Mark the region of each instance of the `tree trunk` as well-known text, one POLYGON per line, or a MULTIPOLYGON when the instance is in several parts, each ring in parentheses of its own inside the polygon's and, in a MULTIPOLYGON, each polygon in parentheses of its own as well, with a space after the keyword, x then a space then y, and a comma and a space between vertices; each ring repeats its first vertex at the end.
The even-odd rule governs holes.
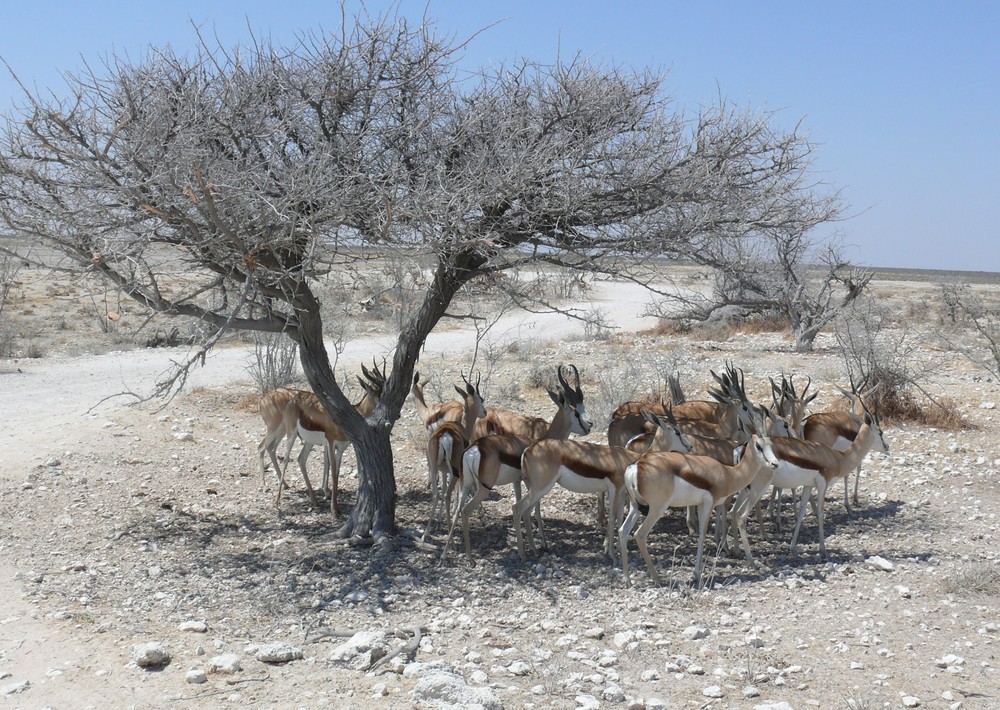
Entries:
POLYGON ((358 485, 357 502, 344 525, 337 533, 343 537, 372 535, 376 542, 395 533, 396 484, 394 474, 393 454, 390 443, 390 427, 386 425, 370 426, 366 425, 353 445, 358 464, 358 485))
POLYGON ((338 532, 341 536, 382 538, 395 532, 396 487, 390 433, 409 391, 414 367, 419 351, 427 336, 443 315, 455 294, 485 260, 485 256, 473 249, 440 258, 434 281, 418 311, 399 332, 393 366, 380 401, 368 419, 364 419, 347 399, 335 380, 323 339, 319 303, 306 284, 300 284, 295 301, 299 324, 295 335, 300 347, 300 358, 307 380, 330 414, 351 440, 357 458, 359 483, 357 502, 344 525, 338 532))
POLYGON ((820 328, 811 328, 794 329, 795 345, 795 351, 800 353, 813 351, 814 347, 814 342, 819 332, 820 328))

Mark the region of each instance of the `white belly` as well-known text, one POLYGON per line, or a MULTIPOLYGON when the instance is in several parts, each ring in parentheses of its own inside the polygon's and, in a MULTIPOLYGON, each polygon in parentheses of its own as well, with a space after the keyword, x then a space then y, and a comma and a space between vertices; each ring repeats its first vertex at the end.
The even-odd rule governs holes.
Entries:
POLYGON ((511 485, 522 480, 522 473, 521 469, 508 466, 504 464, 500 464, 497 479, 494 485, 511 485))
POLYGON ((803 486, 814 486, 816 480, 820 475, 819 471, 812 469, 803 468, 789 462, 781 460, 778 467, 773 471, 772 484, 775 488, 787 489, 785 488, 795 488, 803 486))
POLYGON ((566 489, 579 494, 606 493, 613 494, 614 490, 614 484, 608 479, 582 476, 561 465, 556 480, 561 486, 566 489))
POLYGON ((837 440, 836 440, 831 448, 832 448, 838 451, 845 451, 850 447, 853 442, 851 440, 838 436, 837 440))
POLYGON ((667 502, 668 507, 683 507, 700 505, 707 499, 711 499, 713 495, 708 491, 698 487, 680 478, 675 478, 674 487, 670 497, 667 502))
POLYGON ((326 443, 325 433, 321 431, 315 431, 304 429, 301 425, 297 425, 298 436, 306 443, 314 445, 322 445, 326 443))

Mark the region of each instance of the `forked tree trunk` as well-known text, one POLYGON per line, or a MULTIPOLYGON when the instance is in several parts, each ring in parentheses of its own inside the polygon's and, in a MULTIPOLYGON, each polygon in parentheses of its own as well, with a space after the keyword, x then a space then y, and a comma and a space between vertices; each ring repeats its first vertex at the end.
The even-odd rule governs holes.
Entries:
POLYGON ((445 312, 456 292, 485 261, 485 256, 475 250, 467 250, 440 261, 433 282, 419 310, 401 330, 391 372, 379 403, 367 420, 361 417, 336 383, 322 336, 322 326, 318 301, 305 284, 301 285, 294 302, 300 323, 296 333, 303 370, 314 391, 351 440, 357 459, 359 484, 357 502, 344 525, 338 531, 339 535, 381 538, 395 533, 396 486, 390 436, 393 425, 409 392, 414 367, 419 351, 427 336, 445 312))

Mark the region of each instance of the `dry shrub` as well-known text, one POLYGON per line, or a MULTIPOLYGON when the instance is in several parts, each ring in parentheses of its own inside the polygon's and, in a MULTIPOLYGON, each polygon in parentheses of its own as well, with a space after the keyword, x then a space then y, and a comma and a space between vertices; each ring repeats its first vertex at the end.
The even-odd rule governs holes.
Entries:
POLYGON ((969 564, 946 581, 945 586, 946 591, 953 594, 966 594, 973 593, 987 595, 997 595, 1000 591, 1000 567, 987 562, 969 564))
POLYGON ((643 330, 638 334, 649 337, 664 337, 686 335, 690 333, 692 329, 691 324, 683 320, 666 318, 662 318, 657 321, 656 325, 649 329, 643 330))
POLYGON ((256 394, 252 394, 244 397, 238 401, 233 406, 233 410, 250 413, 259 413, 260 395, 256 394))
POLYGON ((776 312, 769 312, 761 314, 753 314, 745 319, 739 320, 733 323, 733 332, 748 334, 777 333, 786 332, 790 332, 790 326, 787 318, 776 312))

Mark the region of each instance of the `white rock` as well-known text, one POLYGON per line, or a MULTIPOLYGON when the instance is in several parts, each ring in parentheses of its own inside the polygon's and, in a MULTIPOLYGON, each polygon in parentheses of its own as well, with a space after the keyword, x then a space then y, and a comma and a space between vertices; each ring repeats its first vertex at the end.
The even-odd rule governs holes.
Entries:
POLYGON ((611 684, 607 686, 602 693, 603 700, 614 703, 619 703, 625 701, 625 694, 619 686, 611 684))
POLYGON ((480 669, 476 669, 471 673, 470 677, 471 681, 478 684, 483 685, 487 684, 489 680, 489 676, 486 672, 480 669))
POLYGON ((405 665, 402 672, 403 678, 417 678, 432 671, 438 671, 447 673, 456 674, 454 666, 450 663, 444 660, 438 660, 427 663, 423 662, 412 662, 405 665))
POLYGON ((893 563, 880 556, 873 556, 866 558, 865 563, 868 566, 878 570, 890 572, 894 570, 894 566, 893 563))
POLYGON ((161 642, 147 642, 149 643, 140 644, 133 646, 132 655, 132 659, 140 668, 157 667, 165 665, 169 663, 171 659, 171 654, 167 646, 161 642))
POLYGON ((793 706, 789 703, 784 701, 773 703, 769 703, 754 705, 752 710, 794 710, 793 706))
POLYGON ((943 668, 950 666, 960 666, 965 664, 965 658, 953 654, 945 654, 937 663, 938 667, 943 668))
POLYGON ((303 658, 303 651, 299 648, 286 642, 277 641, 263 644, 258 648, 255 656, 257 660, 266 663, 285 663, 294 660, 298 660, 303 658))
POLYGON ((702 691, 702 695, 706 697, 713 698, 719 698, 724 697, 724 691, 720 686, 714 685, 706 687, 702 691))
POLYGON ((752 685, 748 685, 743 688, 743 696, 746 698, 752 698, 759 697, 760 693, 758 688, 752 685))
POLYGON ((897 593, 902 598, 911 598, 911 592, 909 588, 905 586, 901 585, 896 585, 895 589, 897 593))
POLYGON ((648 669, 643 671, 641 676, 641 680, 645 682, 657 681, 661 678, 661 674, 657 670, 653 669, 648 669))
POLYGON ((996 403, 992 401, 984 401, 978 406, 982 409, 987 410, 991 410, 996 408, 996 403))
POLYGON ((594 627, 584 631, 584 636, 588 638, 595 639, 600 639, 604 638, 605 634, 605 629, 598 627, 594 627))
POLYGON ((628 644, 635 640, 635 633, 631 631, 627 631, 623 632, 619 632, 614 635, 613 642, 617 648, 622 648, 628 644))
POLYGON ((515 661, 508 666, 508 669, 511 674, 517 676, 524 676, 529 675, 532 671, 531 665, 523 661, 515 661))
POLYGON ((682 637, 689 640, 698 640, 706 638, 709 636, 709 631, 706 627, 692 626, 688 626, 682 632, 682 637))
POLYGON ((198 621, 190 620, 181 623, 178 627, 178 631, 183 631, 199 633, 206 633, 208 629, 207 624, 203 621, 198 621))
POLYGON ((10 696, 25 691, 30 687, 30 682, 27 680, 24 681, 13 683, 0 687, 0 696, 10 696))
POLYGON ((419 703, 425 703, 433 707, 445 708, 450 707, 465 707, 478 706, 486 710, 503 710, 502 704, 490 688, 473 688, 468 686, 460 675, 444 671, 437 670, 426 674, 418 680, 411 692, 412 697, 419 703))
POLYGON ((205 671, 201 669, 193 669, 186 672, 186 682, 193 684, 202 684, 208 681, 205 671))
POLYGON ((600 702, 592 695, 582 694, 578 694, 575 698, 578 710, 598 710, 600 707, 600 702))
POLYGON ((178 431, 173 433, 173 438, 177 441, 188 442, 194 441, 194 437, 192 432, 188 431, 178 431))
POLYGON ((242 669, 239 657, 235 654, 229 653, 219 655, 212 658, 208 661, 205 667, 205 672, 209 674, 230 675, 237 673, 242 669))
POLYGON ((355 670, 367 671, 373 663, 387 654, 389 645, 387 634, 383 631, 362 631, 357 633, 344 643, 337 646, 331 651, 330 660, 336 663, 341 663, 355 670))
POLYGON ((914 696, 907 695, 902 697, 901 701, 904 707, 919 707, 921 703, 920 699, 914 696))

